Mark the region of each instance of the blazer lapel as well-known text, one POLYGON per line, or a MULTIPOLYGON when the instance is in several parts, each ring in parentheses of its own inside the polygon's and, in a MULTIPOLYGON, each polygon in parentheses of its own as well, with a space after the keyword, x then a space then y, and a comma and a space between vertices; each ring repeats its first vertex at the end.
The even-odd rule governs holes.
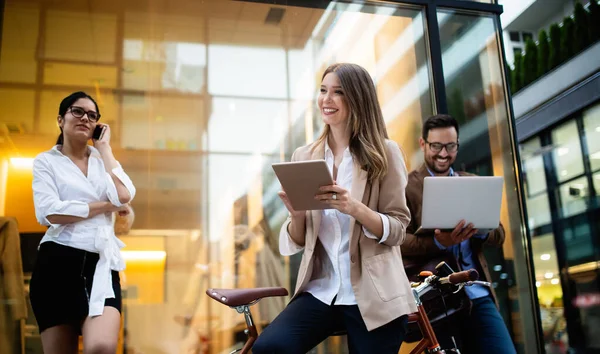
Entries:
MULTIPOLYGON (((321 222, 322 214, 322 210, 312 210, 311 215, 313 224, 314 236, 315 241, 318 236, 321 222)), ((324 158, 325 147, 324 144, 320 144, 314 147, 311 156, 310 160, 323 160, 324 158)))
MULTIPOLYGON (((359 202, 363 202, 362 201, 365 191, 366 184, 368 175, 366 171, 360 167, 358 163, 354 160, 352 183, 351 191, 350 192, 350 196, 359 202)), ((350 245, 352 245, 354 233, 355 219, 350 217, 349 233, 350 237, 350 245)))

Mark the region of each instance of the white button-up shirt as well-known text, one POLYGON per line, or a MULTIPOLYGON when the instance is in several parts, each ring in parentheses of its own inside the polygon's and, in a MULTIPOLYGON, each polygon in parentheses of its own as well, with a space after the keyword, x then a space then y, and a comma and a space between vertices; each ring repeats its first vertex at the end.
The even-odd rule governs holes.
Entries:
MULTIPOLYGON (((40 243, 51 241, 59 244, 99 254, 99 260, 96 266, 89 302, 89 317, 103 314, 105 298, 115 298, 112 282, 111 270, 120 271, 124 270, 125 264, 120 252, 124 244, 115 236, 112 213, 105 213, 89 218, 89 202, 109 201, 116 206, 121 206, 116 187, 112 178, 107 172, 99 151, 92 146, 88 146, 89 156, 87 178, 71 159, 61 153, 57 145, 50 150, 39 154, 35 159, 33 165, 33 189, 36 218, 41 225, 50 226, 40 243), (46 218, 51 215, 64 215, 80 217, 86 219, 70 224, 53 224, 46 218)), ((111 171, 125 186, 133 199, 136 190, 131 180, 120 165, 111 171)))
MULTIPOLYGON (((335 305, 356 305, 356 301, 351 281, 349 242, 351 229, 349 230, 351 216, 334 209, 324 209, 322 213, 321 223, 318 237, 326 252, 328 259, 323 260, 322 274, 313 275, 305 290, 327 305, 332 304, 335 297, 335 305)), ((338 168, 336 184, 350 192, 353 178, 353 157, 348 147, 343 154, 343 158, 338 168)), ((282 227, 279 240, 280 252, 283 256, 289 256, 299 252, 304 249, 292 240, 286 228, 282 227)), ((333 176, 334 158, 333 153, 326 140, 325 145, 325 160, 330 171, 333 176)), ((390 230, 390 224, 387 216, 379 213, 383 224, 383 235, 379 243, 383 242, 388 238, 390 230)), ((378 238, 362 226, 367 237, 374 239, 378 238)))

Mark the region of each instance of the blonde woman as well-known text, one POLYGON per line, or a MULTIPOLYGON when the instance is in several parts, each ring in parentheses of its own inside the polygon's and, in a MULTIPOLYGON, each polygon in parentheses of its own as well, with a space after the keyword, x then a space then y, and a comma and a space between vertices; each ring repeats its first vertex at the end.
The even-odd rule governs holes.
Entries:
POLYGON ((285 256, 304 251, 298 275, 295 294, 286 308, 262 333, 253 347, 253 353, 305 353, 336 331, 347 331, 349 353, 397 354, 403 339, 408 314, 417 310, 403 266, 400 249, 410 217, 405 198, 407 172, 401 151, 396 143, 389 140, 373 82, 367 71, 358 65, 342 63, 332 65, 323 73, 318 100, 318 106, 325 125, 323 132, 315 143, 298 148, 292 156, 292 161, 325 159, 336 183, 324 187, 315 198, 329 204, 333 209, 303 212, 294 210, 284 191, 279 194, 289 212, 289 217, 282 227, 280 235, 280 253, 285 256))

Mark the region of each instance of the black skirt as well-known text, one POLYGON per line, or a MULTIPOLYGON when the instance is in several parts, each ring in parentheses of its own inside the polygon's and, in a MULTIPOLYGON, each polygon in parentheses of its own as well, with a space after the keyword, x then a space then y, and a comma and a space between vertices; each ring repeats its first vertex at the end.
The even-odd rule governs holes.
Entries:
MULTIPOLYGON (((99 254, 86 251, 66 246, 53 242, 44 242, 40 246, 30 284, 30 297, 32 308, 41 334, 45 329, 60 325, 72 325, 80 335, 83 322, 87 317, 89 310, 89 297, 91 293, 95 268, 99 258, 99 254)), ((105 306, 113 307, 121 312, 122 305, 120 279, 118 271, 112 271, 112 282, 115 298, 105 299, 105 306)))

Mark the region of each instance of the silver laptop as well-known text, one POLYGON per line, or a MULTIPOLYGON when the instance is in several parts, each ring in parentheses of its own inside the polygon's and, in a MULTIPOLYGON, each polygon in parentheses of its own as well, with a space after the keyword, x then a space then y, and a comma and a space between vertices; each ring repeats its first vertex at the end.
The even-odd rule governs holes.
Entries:
POLYGON ((431 230, 435 229, 448 230, 454 229, 461 219, 472 224, 480 231, 495 229, 499 226, 503 187, 503 177, 474 176, 462 177, 425 177, 424 182, 421 226, 419 231, 431 230))

